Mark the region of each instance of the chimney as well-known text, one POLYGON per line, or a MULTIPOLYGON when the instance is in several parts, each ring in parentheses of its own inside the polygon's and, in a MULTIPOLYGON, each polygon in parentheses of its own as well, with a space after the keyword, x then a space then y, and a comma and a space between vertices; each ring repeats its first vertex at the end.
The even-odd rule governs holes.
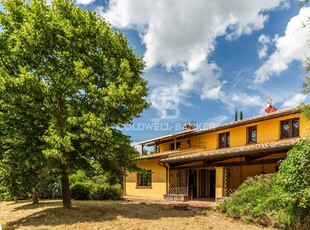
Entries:
POLYGON ((272 104, 272 101, 270 97, 269 98, 269 102, 268 100, 267 107, 265 108, 265 112, 268 114, 272 113, 277 111, 277 107, 276 109, 272 104))
POLYGON ((194 123, 190 124, 191 123, 185 123, 183 126, 183 130, 192 130, 196 128, 196 125, 194 123))

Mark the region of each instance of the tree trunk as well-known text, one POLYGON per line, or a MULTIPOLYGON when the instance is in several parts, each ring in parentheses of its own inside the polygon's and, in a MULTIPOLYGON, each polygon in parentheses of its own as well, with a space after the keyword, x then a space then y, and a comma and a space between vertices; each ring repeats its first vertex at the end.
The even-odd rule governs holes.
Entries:
POLYGON ((63 171, 61 178, 62 189, 62 193, 63 203, 64 208, 70 208, 72 207, 71 200, 71 196, 69 184, 69 177, 67 171, 63 171))
MULTIPOLYGON (((64 208, 70 208, 72 207, 71 200, 71 196, 69 184, 69 178, 66 167, 64 166, 63 166, 64 168, 61 177, 62 192, 63 204, 64 208)), ((59 130, 62 130, 63 124, 63 120, 62 116, 63 110, 63 105, 62 96, 60 96, 56 108, 57 106, 57 126, 59 130)))
POLYGON ((34 204, 38 204, 39 203, 37 191, 34 189, 33 188, 32 195, 32 203, 34 204))

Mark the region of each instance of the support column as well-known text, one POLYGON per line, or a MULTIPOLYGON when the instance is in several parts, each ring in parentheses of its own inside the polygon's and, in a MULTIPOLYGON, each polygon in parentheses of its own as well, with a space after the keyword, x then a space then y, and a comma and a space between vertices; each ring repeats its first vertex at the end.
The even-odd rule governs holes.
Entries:
POLYGON ((216 173, 216 186, 215 197, 215 201, 217 201, 217 199, 223 197, 224 187, 224 167, 215 167, 216 173))
POLYGON ((142 144, 141 147, 142 147, 141 150, 141 155, 144 155, 144 144, 142 144))
POLYGON ((174 150, 177 150, 176 139, 176 137, 174 137, 174 150))

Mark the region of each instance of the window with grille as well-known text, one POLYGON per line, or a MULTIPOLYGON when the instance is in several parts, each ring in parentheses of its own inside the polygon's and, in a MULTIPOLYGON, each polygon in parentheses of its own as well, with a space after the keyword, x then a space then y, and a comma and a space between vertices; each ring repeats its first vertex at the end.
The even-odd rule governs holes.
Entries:
POLYGON ((178 150, 181 149, 181 142, 176 142, 176 149, 175 148, 175 143, 171 143, 170 146, 170 150, 178 150))
POLYGON ((151 186, 152 178, 152 172, 151 170, 147 170, 143 172, 139 172, 138 175, 138 184, 136 185, 141 186, 151 186))
POLYGON ((299 118, 293 118, 295 119, 290 119, 281 121, 281 139, 293 137, 298 137, 299 135, 299 131, 300 127, 299 118))
POLYGON ((248 127, 247 130, 247 143, 249 144, 253 143, 257 143, 257 126, 251 126, 253 127, 248 127))
POLYGON ((230 146, 230 133, 228 132, 224 133, 219 134, 219 148, 231 147, 230 146))

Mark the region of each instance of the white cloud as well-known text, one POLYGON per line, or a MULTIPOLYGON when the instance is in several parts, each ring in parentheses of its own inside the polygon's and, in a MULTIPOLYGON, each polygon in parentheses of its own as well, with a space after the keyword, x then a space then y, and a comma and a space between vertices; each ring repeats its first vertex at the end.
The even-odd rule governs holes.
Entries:
POLYGON ((306 95, 299 93, 295 95, 290 99, 284 102, 282 106, 280 107, 283 108, 289 108, 297 106, 305 102, 305 101, 307 97, 306 95))
POLYGON ((208 124, 210 128, 217 126, 224 123, 225 121, 226 123, 229 119, 228 116, 222 115, 215 117, 207 120, 206 124, 208 124))
POLYGON ((142 41, 146 48, 144 56, 148 69, 158 65, 165 67, 168 71, 174 68, 180 71, 181 81, 178 86, 180 91, 187 92, 195 91, 200 94, 201 99, 216 98, 220 96, 221 92, 221 82, 219 79, 219 69, 215 63, 210 62, 208 58, 216 46, 216 38, 224 36, 229 40, 235 39, 244 34, 251 34, 252 31, 261 29, 268 18, 267 12, 287 3, 287 0, 265 0, 255 1, 233 0, 229 1, 221 0, 214 0, 210 1, 200 0, 193 1, 189 0, 180 1, 172 0, 159 0, 155 1, 145 0, 110 0, 108 8, 98 8, 98 10, 114 27, 121 28, 134 29, 138 31, 142 41))
POLYGON ((239 104, 246 106, 263 106, 264 103, 263 102, 260 96, 256 95, 252 96, 245 93, 234 93, 228 98, 231 98, 231 101, 236 102, 239 104))
POLYGON ((91 3, 95 1, 96 0, 75 0, 76 5, 77 4, 81 4, 86 5, 91 3))
POLYGON ((258 38, 258 41, 260 45, 258 52, 258 55, 260 59, 266 56, 267 55, 268 47, 268 46, 271 42, 270 38, 268 38, 270 37, 263 34, 258 38))
POLYGON ((186 0, 182 1, 168 0, 149 1, 145 0, 110 0, 109 9, 101 11, 106 19, 114 26, 120 28, 133 28, 139 30, 143 42, 146 46, 146 51, 144 58, 149 68, 159 64, 170 68, 176 66, 185 66, 191 71, 196 70, 199 66, 215 48, 215 39, 220 36, 225 35, 229 40, 238 37, 243 34, 249 34, 254 30, 261 29, 268 17, 265 12, 278 7, 283 0, 244 1, 240 0, 229 1, 219 0, 207 1, 203 0, 195 1, 186 0))
POLYGON ((275 52, 272 54, 260 68, 256 70, 255 75, 255 83, 261 83, 267 81, 271 76, 275 74, 279 74, 283 71, 287 69, 291 62, 295 60, 303 62, 310 53, 310 48, 308 43, 310 35, 310 31, 308 27, 304 26, 309 19, 310 11, 310 7, 304 7, 300 9, 300 10, 298 15, 292 18, 288 23, 285 32, 285 36, 276 36, 274 40, 276 48, 275 52))
POLYGON ((219 83, 214 86, 209 88, 205 88, 202 94, 201 95, 201 99, 221 100, 224 100, 226 96, 225 97, 225 93, 222 90, 223 85, 227 83, 227 81, 222 81, 224 82, 219 83))

